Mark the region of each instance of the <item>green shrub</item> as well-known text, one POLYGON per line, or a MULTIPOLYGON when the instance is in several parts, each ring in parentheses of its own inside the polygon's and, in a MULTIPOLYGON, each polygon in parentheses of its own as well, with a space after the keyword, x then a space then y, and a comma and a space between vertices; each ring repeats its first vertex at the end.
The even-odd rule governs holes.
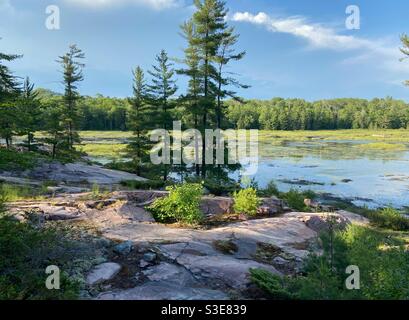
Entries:
POLYGON ((251 272, 253 282, 266 292, 267 296, 277 299, 287 298, 292 299, 324 299, 328 300, 343 299, 384 299, 407 300, 409 296, 409 256, 402 240, 393 237, 391 233, 380 231, 367 227, 355 225, 349 225, 345 230, 335 232, 332 243, 328 234, 323 234, 321 238, 323 245, 323 255, 312 254, 306 259, 302 274, 294 277, 285 277, 281 279, 266 271, 256 270, 251 272), (360 273, 360 290, 348 290, 345 286, 345 281, 348 276, 345 272, 348 265, 355 265, 359 267, 360 273))
POLYGON ((134 180, 128 180, 124 181, 121 181, 121 185, 122 185, 129 188, 137 190, 158 190, 164 188, 166 184, 164 181, 158 180, 148 180, 144 181, 134 180))
MULTIPOLYGON (((67 250, 67 247, 61 249, 64 245, 59 236, 54 230, 48 229, 39 229, 26 223, 20 223, 9 217, 3 216, 0 221, 0 300, 17 299, 73 299, 77 298, 79 290, 79 284, 75 281, 70 280, 65 272, 61 272, 60 290, 50 290, 45 287, 45 282, 47 275, 45 272, 46 267, 50 265, 57 265, 64 270, 62 260, 57 259, 61 250, 67 250)), ((74 256, 72 255, 64 257, 67 261, 71 261, 74 256)))
POLYGON ((405 231, 409 230, 409 219, 397 210, 392 208, 385 208, 383 209, 368 213, 368 217, 373 225, 380 227, 398 231, 405 231))
POLYGON ((47 157, 34 152, 21 152, 11 149, 7 149, 0 146, 0 170, 24 170, 33 168, 39 161, 47 161, 47 157))
POLYGON ((260 205, 261 202, 257 195, 257 191, 255 189, 251 188, 247 188, 234 193, 233 198, 234 196, 234 209, 236 213, 243 213, 248 215, 253 216, 257 214, 257 210, 260 205))
POLYGON ((307 197, 309 199, 313 199, 317 196, 314 192, 309 190, 305 191, 299 191, 295 189, 291 189, 291 190, 285 193, 281 193, 280 196, 283 200, 285 200, 292 209, 300 211, 309 211, 309 208, 305 205, 304 201, 307 197))
POLYGON ((174 222, 180 222, 192 224, 199 223, 203 217, 199 207, 203 190, 202 184, 184 184, 179 186, 173 186, 167 187, 169 194, 167 197, 158 199, 147 209, 152 212, 154 217, 157 221, 165 223, 174 222))
POLYGON ((22 186, 3 183, 0 182, 0 199, 4 202, 10 202, 22 200, 27 199, 37 199, 41 197, 46 191, 43 187, 39 188, 35 188, 27 186, 22 186))
POLYGON ((204 188, 208 190, 210 194, 217 196, 226 196, 232 194, 236 191, 241 189, 239 184, 234 180, 224 176, 220 177, 210 175, 210 177, 206 177, 204 180, 198 177, 190 177, 186 178, 186 182, 191 183, 197 183, 202 184, 204 188))
POLYGON ((277 186, 273 180, 271 180, 264 189, 262 189, 258 190, 258 194, 261 196, 265 197, 278 196, 280 195, 280 193, 277 186))
POLYGON ((266 292, 269 298, 276 300, 289 300, 296 299, 296 297, 290 290, 289 286, 291 278, 284 278, 280 276, 273 274, 267 270, 261 269, 250 269, 250 280, 254 283, 260 288, 266 292))
POLYGON ((94 198, 98 198, 100 194, 100 188, 98 184, 94 183, 92 186, 91 191, 92 195, 94 198))

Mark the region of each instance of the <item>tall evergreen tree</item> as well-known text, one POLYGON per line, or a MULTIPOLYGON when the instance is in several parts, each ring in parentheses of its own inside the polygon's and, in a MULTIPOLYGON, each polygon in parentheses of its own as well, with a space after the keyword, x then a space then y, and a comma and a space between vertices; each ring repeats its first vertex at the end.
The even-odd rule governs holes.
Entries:
MULTIPOLYGON (((407 34, 403 34, 401 37, 401 41, 403 45, 403 47, 399 50, 407 57, 405 57, 401 60, 405 59, 409 57, 409 36, 407 34)), ((405 81, 405 83, 408 87, 409 85, 409 80, 405 81)))
POLYGON ((140 176, 143 162, 151 145, 147 136, 151 121, 150 107, 148 101, 147 88, 144 73, 140 66, 137 66, 133 73, 133 97, 129 99, 131 105, 131 109, 129 115, 129 128, 133 131, 135 136, 132 140, 129 146, 130 148, 130 153, 136 166, 136 173, 140 176))
POLYGON ((188 43, 188 47, 184 50, 185 56, 180 62, 184 64, 186 68, 179 69, 177 72, 188 77, 188 86, 187 93, 181 97, 181 101, 185 106, 187 113, 186 117, 192 116, 193 120, 194 129, 198 129, 199 125, 199 116, 204 112, 201 110, 200 95, 203 91, 203 81, 202 74, 200 71, 200 59, 198 47, 194 43, 196 35, 195 26, 192 20, 190 20, 181 25, 181 34, 188 43))
POLYGON ((22 91, 20 97, 18 101, 18 115, 17 128, 19 135, 27 135, 27 142, 28 150, 31 151, 34 138, 34 133, 38 127, 38 123, 41 115, 40 104, 37 98, 38 93, 34 91, 34 84, 31 83, 29 78, 27 77, 24 82, 22 91))
MULTIPOLYGON (((157 118, 157 124, 160 124, 163 129, 167 130, 171 127, 172 119, 172 115, 171 111, 175 106, 175 101, 170 99, 177 92, 176 80, 174 80, 175 72, 173 65, 169 60, 168 56, 165 50, 162 50, 159 55, 156 56, 156 65, 154 65, 152 71, 148 71, 152 78, 152 83, 148 85, 148 93, 150 97, 150 102, 153 107, 151 119, 157 118)), ((163 174, 163 179, 166 181, 168 177, 169 168, 169 164, 164 164, 162 168, 163 174)))
POLYGON ((151 102, 155 108, 158 122, 165 130, 169 129, 172 121, 171 110, 175 107, 175 103, 170 99, 177 92, 176 80, 174 79, 175 71, 172 64, 169 60, 168 56, 165 50, 162 50, 156 57, 156 63, 158 64, 152 66, 153 70, 148 71, 148 72, 152 78, 151 81, 152 83, 147 86, 148 92, 151 98, 151 102))
POLYGON ((17 117, 16 110, 16 99, 19 93, 19 84, 16 77, 5 63, 13 61, 21 57, 21 55, 0 53, 0 137, 5 138, 7 147, 9 147, 12 142, 12 138, 14 133, 15 133, 17 117))
POLYGON ((68 148, 72 150, 74 143, 80 142, 79 136, 76 130, 78 126, 79 118, 77 103, 80 97, 78 90, 78 83, 84 80, 83 69, 85 65, 80 61, 85 58, 84 52, 75 45, 71 45, 68 52, 62 56, 59 57, 58 61, 61 65, 63 70, 63 83, 65 88, 64 99, 63 120, 65 124, 68 148))
POLYGON ((214 81, 217 77, 217 71, 215 65, 217 53, 224 35, 223 31, 227 28, 225 2, 218 0, 195 0, 195 5, 197 10, 193 15, 193 22, 195 30, 195 34, 192 40, 192 44, 196 46, 200 61, 200 68, 201 76, 203 80, 201 105, 203 109, 202 120, 203 130, 208 126, 208 115, 213 111, 215 107, 216 85, 214 81))
POLYGON ((223 100, 227 97, 235 99, 233 100, 242 101, 230 87, 243 88, 249 88, 249 86, 242 84, 233 77, 234 73, 225 71, 227 65, 232 61, 237 61, 243 59, 246 53, 245 51, 236 53, 233 47, 236 45, 239 35, 234 33, 234 28, 227 28, 224 32, 216 57, 217 69, 216 81, 217 83, 217 90, 216 119, 218 128, 222 128, 223 100))
MULTIPOLYGON (((201 101, 200 96, 203 91, 203 77, 200 68, 200 56, 198 46, 195 45, 195 40, 197 36, 194 23, 192 18, 181 26, 181 35, 184 37, 188 44, 187 48, 184 51, 185 57, 181 62, 187 66, 183 69, 178 70, 178 73, 185 75, 189 78, 187 94, 181 97, 181 101, 185 106, 186 113, 185 118, 190 116, 193 117, 193 124, 195 129, 199 129, 199 118, 205 111, 200 102, 201 101)), ((200 165, 196 162, 195 168, 196 174, 200 175, 200 165)), ((198 144, 196 144, 196 156, 198 153, 198 144)))
MULTIPOLYGON (((209 115, 214 114, 215 108, 215 101, 217 89, 217 85, 215 81, 217 79, 216 56, 222 40, 224 30, 227 28, 225 2, 218 0, 195 0, 196 11, 193 15, 192 20, 195 32, 191 42, 197 51, 199 59, 199 64, 200 78, 202 79, 201 94, 199 99, 201 116, 201 126, 203 131, 208 127, 209 121, 209 115)), ((203 139, 202 147, 202 162, 201 166, 202 176, 206 175, 205 157, 206 151, 206 145, 203 139)), ((204 133, 202 135, 204 140, 204 133)))
POLYGON ((43 103, 43 115, 44 125, 43 129, 47 131, 48 134, 46 138, 43 139, 45 143, 51 145, 52 149, 51 153, 53 158, 57 156, 61 149, 66 151, 68 142, 66 136, 65 126, 64 119, 64 110, 65 106, 63 101, 59 99, 53 99, 43 103))

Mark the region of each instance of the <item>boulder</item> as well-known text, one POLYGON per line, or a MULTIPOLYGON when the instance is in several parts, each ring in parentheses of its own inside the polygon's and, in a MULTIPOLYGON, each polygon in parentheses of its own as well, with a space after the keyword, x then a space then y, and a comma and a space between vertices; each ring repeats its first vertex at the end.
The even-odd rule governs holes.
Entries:
POLYGON ((169 263, 163 262, 158 265, 153 266, 142 272, 149 280, 154 281, 165 281, 181 285, 182 286, 186 286, 195 284, 195 281, 193 277, 187 270, 182 267, 169 263))
POLYGON ((147 262, 151 263, 155 261, 157 258, 157 254, 153 252, 148 252, 143 255, 143 259, 147 262))
POLYGON ((94 285, 110 280, 116 276, 119 272, 121 270, 121 266, 119 264, 111 262, 107 262, 96 266, 88 275, 86 279, 86 283, 91 286, 94 285))
POLYGON ((200 209, 203 214, 209 216, 227 213, 232 213, 233 211, 234 200, 232 198, 226 197, 212 197, 206 196, 201 199, 200 209))
POLYGON ((113 250, 116 254, 121 255, 125 255, 129 254, 132 250, 133 249, 133 245, 132 241, 126 241, 114 246, 113 250))

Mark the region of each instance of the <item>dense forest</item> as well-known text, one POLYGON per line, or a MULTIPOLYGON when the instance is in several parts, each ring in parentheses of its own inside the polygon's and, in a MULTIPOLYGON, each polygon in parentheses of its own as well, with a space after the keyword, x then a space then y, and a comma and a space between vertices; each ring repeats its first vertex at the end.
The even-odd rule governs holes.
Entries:
MULTIPOLYGON (((270 130, 320 130, 343 129, 392 129, 409 128, 409 104, 403 101, 389 98, 369 100, 349 98, 322 100, 311 102, 301 99, 290 99, 276 98, 269 100, 244 100, 240 102, 229 100, 225 102, 226 107, 223 111, 223 128, 255 129, 270 130)), ((80 130, 129 130, 131 105, 128 99, 112 98, 98 95, 94 97, 84 97, 78 102, 78 107, 81 114, 79 126, 80 130)), ((37 89, 40 99, 45 105, 54 99, 58 100, 59 95, 44 89, 37 89)), ((183 109, 176 108, 172 113, 172 119, 184 119, 183 109)))

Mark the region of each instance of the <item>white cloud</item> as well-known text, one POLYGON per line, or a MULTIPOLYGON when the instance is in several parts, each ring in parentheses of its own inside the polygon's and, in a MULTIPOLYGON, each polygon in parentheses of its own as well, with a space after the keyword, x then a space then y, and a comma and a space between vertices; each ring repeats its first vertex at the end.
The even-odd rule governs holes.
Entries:
POLYGON ((64 1, 71 4, 83 6, 91 8, 103 8, 115 6, 128 5, 135 5, 146 6, 158 10, 164 9, 177 6, 180 4, 180 0, 66 0, 64 1))
MULTIPOLYGON (((351 64, 360 65, 367 64, 374 68, 379 68, 389 73, 387 76, 397 79, 402 78, 404 79, 409 77, 409 62, 403 63, 398 60, 403 56, 398 49, 399 47, 398 38, 394 44, 384 42, 380 40, 374 40, 348 35, 342 35, 332 28, 326 27, 321 24, 308 23, 306 18, 297 16, 278 19, 272 17, 263 12, 261 12, 255 15, 248 12, 237 12, 229 17, 230 20, 238 22, 245 22, 265 27, 269 31, 275 33, 283 33, 292 35, 305 40, 312 49, 325 49, 341 51, 354 51, 355 55, 342 61, 343 64, 351 64)), ((396 83, 400 82, 396 79, 396 83)))
POLYGON ((231 21, 246 22, 266 27, 270 32, 285 33, 290 34, 307 40, 310 45, 316 48, 325 48, 339 50, 345 50, 354 49, 371 46, 372 42, 367 40, 351 36, 337 34, 333 29, 324 27, 319 24, 314 24, 308 23, 304 17, 290 17, 282 19, 276 19, 271 17, 262 11, 256 15, 246 12, 237 12, 230 17, 231 21))

